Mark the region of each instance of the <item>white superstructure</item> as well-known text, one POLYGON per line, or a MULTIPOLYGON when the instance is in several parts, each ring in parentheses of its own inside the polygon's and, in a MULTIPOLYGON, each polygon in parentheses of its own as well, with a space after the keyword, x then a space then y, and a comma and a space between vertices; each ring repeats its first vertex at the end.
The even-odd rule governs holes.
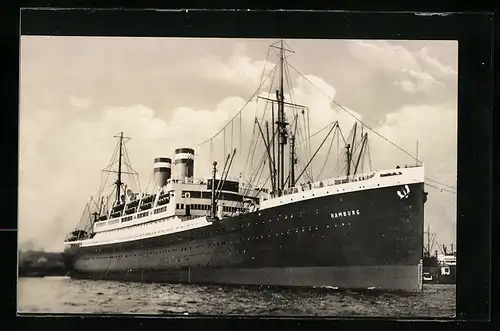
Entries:
MULTIPOLYGON (((120 216, 96 222, 93 226, 94 238, 77 241, 66 242, 66 244, 85 246, 93 246, 123 242, 159 236, 211 225, 206 216, 210 210, 211 194, 206 181, 191 181, 184 176, 183 180, 171 178, 167 180, 166 185, 160 188, 156 194, 144 197, 140 200, 152 199, 152 208, 131 214, 126 214, 127 205, 133 201, 127 201, 120 216), (169 201, 159 205, 158 201, 169 201)), ((222 190, 218 206, 218 214, 220 218, 224 218, 239 214, 271 208, 281 205, 327 196, 372 189, 395 186, 402 187, 396 192, 402 200, 411 193, 408 185, 424 182, 424 169, 422 165, 340 177, 308 184, 299 185, 285 190, 283 195, 274 197, 268 193, 260 192, 260 201, 257 197, 258 192, 248 192, 248 188, 240 187, 238 192, 222 190)), ((136 206, 140 209, 141 203, 136 206)))

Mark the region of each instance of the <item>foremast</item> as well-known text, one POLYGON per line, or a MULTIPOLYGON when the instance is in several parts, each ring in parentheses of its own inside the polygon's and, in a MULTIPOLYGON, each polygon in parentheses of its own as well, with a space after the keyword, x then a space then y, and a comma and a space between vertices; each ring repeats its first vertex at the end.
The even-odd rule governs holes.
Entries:
POLYGON ((125 144, 130 138, 124 136, 123 131, 113 137, 118 138, 118 142, 110 164, 101 171, 109 173, 116 173, 116 179, 113 183, 115 187, 106 199, 102 194, 106 187, 107 177, 99 190, 98 199, 91 198, 85 209, 79 224, 76 228, 70 235, 73 240, 81 240, 93 236, 93 224, 101 220, 104 220, 121 215, 125 213, 126 199, 126 187, 122 189, 122 185, 124 185, 123 178, 123 174, 137 175, 136 171, 128 172, 123 170, 125 165, 131 168, 128 163, 128 153, 126 153, 125 144), (112 197, 115 192, 115 200, 110 209, 106 211, 108 204, 108 199, 112 197))

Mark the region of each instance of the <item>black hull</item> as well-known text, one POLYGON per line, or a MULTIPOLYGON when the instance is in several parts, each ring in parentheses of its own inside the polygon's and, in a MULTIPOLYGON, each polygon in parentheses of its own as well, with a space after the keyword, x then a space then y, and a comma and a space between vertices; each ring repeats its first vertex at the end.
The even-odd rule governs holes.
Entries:
POLYGON ((138 282, 195 284, 202 285, 218 284, 235 285, 264 285, 290 287, 333 287, 343 289, 365 289, 372 288, 398 290, 403 290, 415 288, 416 276, 419 272, 419 265, 415 266, 376 266, 354 267, 309 267, 236 269, 190 268, 174 271, 145 269, 124 271, 86 273, 72 272, 71 277, 77 279, 108 280, 114 280, 138 282))
POLYGON ((364 288, 371 287, 387 289, 420 290, 422 282, 421 262, 423 247, 423 223, 424 201, 423 183, 410 185, 409 197, 401 199, 397 193, 401 186, 360 191, 306 200, 235 217, 197 229, 152 238, 106 245, 77 248, 66 252, 66 260, 72 271, 72 277, 81 278, 191 283, 296 286, 331 286, 341 288, 364 288))

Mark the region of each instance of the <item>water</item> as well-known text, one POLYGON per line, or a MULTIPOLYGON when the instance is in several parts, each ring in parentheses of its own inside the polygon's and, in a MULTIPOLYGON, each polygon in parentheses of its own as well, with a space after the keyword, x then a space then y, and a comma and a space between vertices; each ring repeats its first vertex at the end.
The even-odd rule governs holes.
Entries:
POLYGON ((276 316, 372 316, 395 317, 454 317, 455 311, 456 285, 425 285, 423 292, 410 294, 368 291, 363 293, 330 289, 284 289, 261 287, 239 287, 133 283, 108 281, 75 280, 64 277, 48 277, 44 278, 20 278, 18 289, 18 312, 23 313, 91 313, 114 314, 118 313, 133 314, 190 315, 194 314, 213 315, 253 315, 276 316))

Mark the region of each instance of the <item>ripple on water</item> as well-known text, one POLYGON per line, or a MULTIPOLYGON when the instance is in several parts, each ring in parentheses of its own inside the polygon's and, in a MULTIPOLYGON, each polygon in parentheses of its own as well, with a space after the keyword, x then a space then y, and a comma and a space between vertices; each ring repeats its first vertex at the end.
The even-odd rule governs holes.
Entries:
POLYGON ((364 292, 342 291, 327 289, 286 289, 266 287, 208 286, 169 284, 152 284, 64 279, 20 278, 19 283, 18 311, 28 313, 129 313, 173 315, 198 314, 215 315, 219 314, 240 315, 293 316, 406 316, 453 317, 455 309, 455 286, 450 285, 425 286, 423 292, 415 294, 373 291, 364 292))

